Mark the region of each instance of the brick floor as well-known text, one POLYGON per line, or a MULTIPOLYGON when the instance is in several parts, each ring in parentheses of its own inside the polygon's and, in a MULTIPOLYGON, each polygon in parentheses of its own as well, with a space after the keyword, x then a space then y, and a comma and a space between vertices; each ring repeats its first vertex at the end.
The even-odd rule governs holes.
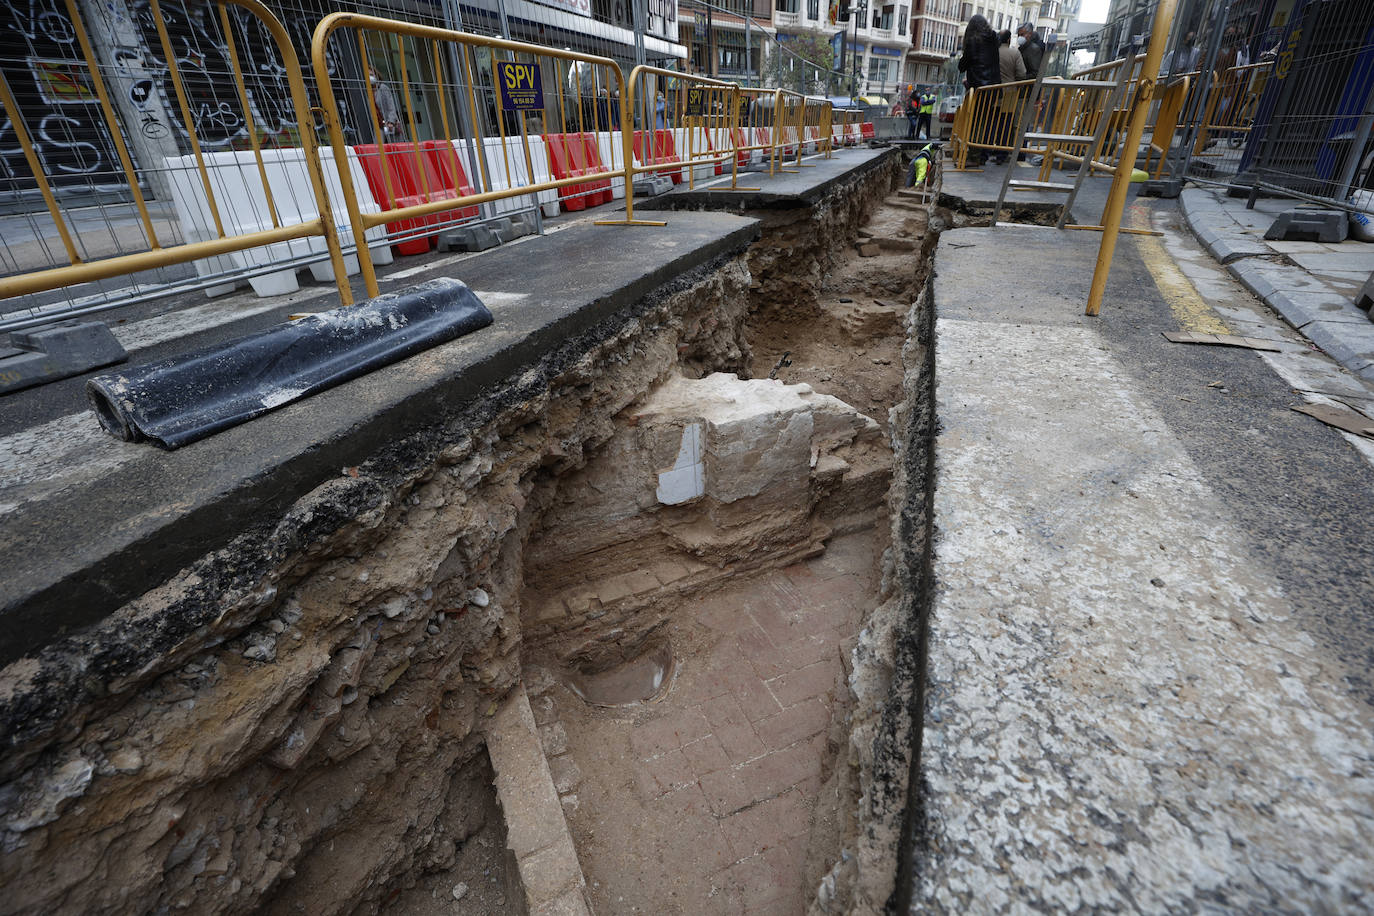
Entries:
POLYGON ((572 755, 583 775, 569 821, 597 912, 675 914, 802 913, 823 873, 806 874, 805 854, 817 808, 822 777, 835 763, 826 736, 834 716, 844 715, 846 699, 840 641, 855 634, 863 608, 877 602, 876 537, 867 532, 838 539, 819 557, 683 604, 673 622, 677 671, 671 691, 656 703, 616 710, 590 709, 561 687, 552 691, 572 755))

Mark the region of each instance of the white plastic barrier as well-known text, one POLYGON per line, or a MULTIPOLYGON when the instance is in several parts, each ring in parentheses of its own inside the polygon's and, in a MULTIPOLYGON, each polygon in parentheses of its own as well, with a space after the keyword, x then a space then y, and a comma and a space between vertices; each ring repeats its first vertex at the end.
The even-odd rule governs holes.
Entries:
MULTIPOLYGON (((729 129, 725 127, 713 127, 706 130, 711 149, 718 152, 732 150, 734 144, 729 129)), ((728 173, 732 167, 731 156, 727 155, 719 163, 723 173, 728 173)))
MULTIPOLYGON (((682 161, 694 161, 691 167, 694 178, 700 180, 712 178, 715 174, 715 162, 701 158, 711 155, 711 148, 705 128, 700 127, 685 128, 680 127, 672 129, 677 158, 682 161)), ((688 176, 685 167, 683 171, 684 181, 688 176)))
MULTIPOLYGON (((607 169, 615 169, 622 168, 624 164, 623 135, 620 131, 603 131, 596 134, 602 166, 607 169)), ((623 178, 610 178, 613 199, 618 200, 623 199, 625 195, 625 184, 623 178)))
MULTIPOLYGON (((273 228, 272 213, 254 153, 250 150, 202 154, 225 236, 234 236, 273 228)), ((262 149, 263 168, 281 226, 316 220, 318 211, 303 148, 262 149)), ((184 239, 191 242, 218 238, 207 195, 193 155, 167 158, 167 174, 184 239)), ((194 262, 200 276, 255 269, 289 260, 328 252, 324 237, 314 236, 238 251, 194 262)), ((333 216, 350 276, 358 271, 354 241, 332 151, 321 147, 319 154, 333 216)), ((249 278, 248 282, 259 296, 280 295, 298 290, 295 266, 249 278)), ((380 209, 373 199, 356 156, 350 148, 348 155, 350 173, 363 212, 376 212, 380 209)), ((382 227, 374 227, 367 234, 374 263, 389 264, 393 258, 382 227)), ((327 259, 308 265, 317 281, 334 280, 332 266, 327 259)), ((237 283, 230 280, 205 290, 209 296, 231 292, 237 283)))
MULTIPOLYGON (((486 174, 470 160, 468 141, 461 139, 453 141, 471 186, 478 191, 505 191, 515 187, 553 180, 543 137, 533 134, 529 139, 529 163, 520 137, 505 137, 503 153, 501 137, 491 137, 483 139, 483 152, 486 164, 486 174), (534 169, 533 177, 528 173, 531 163, 534 169)), ((550 189, 533 194, 524 194, 493 201, 494 212, 499 216, 531 210, 538 205, 546 218, 557 216, 559 212, 558 189, 550 189)))

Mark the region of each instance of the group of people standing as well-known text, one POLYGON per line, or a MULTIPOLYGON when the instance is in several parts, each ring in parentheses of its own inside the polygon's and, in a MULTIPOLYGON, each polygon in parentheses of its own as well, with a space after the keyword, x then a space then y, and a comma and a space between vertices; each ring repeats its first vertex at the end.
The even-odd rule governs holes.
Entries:
MULTIPOLYGON (((965 74, 964 85, 970 90, 983 86, 1037 78, 1044 60, 1046 46, 1031 24, 1021 24, 1017 30, 1016 47, 1012 48, 1012 34, 1010 30, 994 31, 984 16, 977 14, 971 17, 965 30, 962 53, 957 68, 965 74)), ((1017 90, 1011 89, 1010 104, 1003 103, 1001 120, 1010 126, 1010 112, 1014 111, 1017 90)), ((980 165, 987 159, 984 152, 975 149, 973 164, 980 165)), ((996 161, 1005 163, 1007 154, 998 154, 996 161)), ((1005 128, 999 123, 998 131, 1005 128)))

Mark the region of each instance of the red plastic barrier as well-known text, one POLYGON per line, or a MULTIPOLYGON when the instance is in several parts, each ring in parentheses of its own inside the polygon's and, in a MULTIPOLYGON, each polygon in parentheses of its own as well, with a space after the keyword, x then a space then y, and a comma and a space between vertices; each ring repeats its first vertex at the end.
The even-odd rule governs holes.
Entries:
MULTIPOLYGON (((739 148, 747 147, 754 144, 748 139, 750 128, 735 128, 733 131, 733 138, 735 146, 739 148)), ((748 165, 751 160, 751 151, 742 148, 737 155, 739 165, 744 166, 748 165)))
MULTIPOLYGON (((354 147, 374 198, 389 210, 437 200, 453 199, 473 192, 460 165, 455 162, 442 162, 441 149, 446 145, 441 141, 426 141, 420 144, 394 143, 384 145, 385 158, 376 144, 359 145, 354 147)), ((414 232, 458 217, 469 218, 478 216, 478 207, 469 207, 388 223, 387 232, 395 234, 414 232)), ((422 254, 430 250, 434 241, 433 236, 421 236, 394 243, 395 250, 402 255, 422 254)))
POLYGON ((874 139, 876 135, 875 126, 870 122, 864 122, 860 125, 861 133, 861 138, 865 140, 874 139))
MULTIPOLYGON (((652 132, 652 140, 649 139, 649 132, 642 130, 635 130, 633 140, 633 153, 636 160, 645 165, 651 165, 662 162, 672 162, 678 159, 674 137, 671 130, 657 129, 652 132)), ((659 175, 670 178, 674 184, 682 183, 682 168, 659 171, 659 175)))
POLYGON ((772 140, 772 128, 768 127, 757 127, 753 129, 754 131, 754 143, 761 146, 764 159, 769 159, 772 154, 771 148, 772 140))
MULTIPOLYGON (((451 142, 440 140, 429 140, 420 142, 421 148, 427 156, 434 173, 438 176, 442 190, 454 192, 450 195, 431 194, 431 199, 438 199, 442 196, 462 197, 474 195, 476 192, 469 181, 462 164, 451 142)), ((476 218, 480 216, 480 208, 475 206, 440 212, 437 216, 446 221, 458 219, 476 218)))
MULTIPOLYGON (((599 146, 595 133, 578 133, 550 134, 545 137, 551 171, 556 179, 579 177, 604 171, 600 158, 599 146)), ((559 187, 560 204, 565 211, 581 210, 608 202, 612 199, 610 179, 601 179, 588 182, 559 187)))

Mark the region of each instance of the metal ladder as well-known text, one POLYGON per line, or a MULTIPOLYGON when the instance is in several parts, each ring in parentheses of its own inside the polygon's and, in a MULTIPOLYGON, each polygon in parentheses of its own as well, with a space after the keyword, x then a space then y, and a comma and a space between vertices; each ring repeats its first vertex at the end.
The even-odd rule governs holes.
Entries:
MULTIPOLYGON (((1087 149, 1082 158, 1074 184, 1050 181, 1014 179, 1016 160, 1012 159, 1005 174, 990 224, 996 227, 1009 188, 1027 188, 1068 194, 1055 228, 1063 229, 1074 201, 1093 165, 1093 160, 1105 136, 1135 66, 1135 56, 1133 47, 1115 81, 1046 78, 1043 72, 1038 75, 1020 120, 1013 152, 1019 156, 1026 140, 1035 140, 1050 143, 1082 143, 1087 139, 1083 135, 1027 131, 1043 88, 1068 88, 1111 93, 1087 149)), ((1049 156, 1048 146, 1044 153, 1049 156)))

